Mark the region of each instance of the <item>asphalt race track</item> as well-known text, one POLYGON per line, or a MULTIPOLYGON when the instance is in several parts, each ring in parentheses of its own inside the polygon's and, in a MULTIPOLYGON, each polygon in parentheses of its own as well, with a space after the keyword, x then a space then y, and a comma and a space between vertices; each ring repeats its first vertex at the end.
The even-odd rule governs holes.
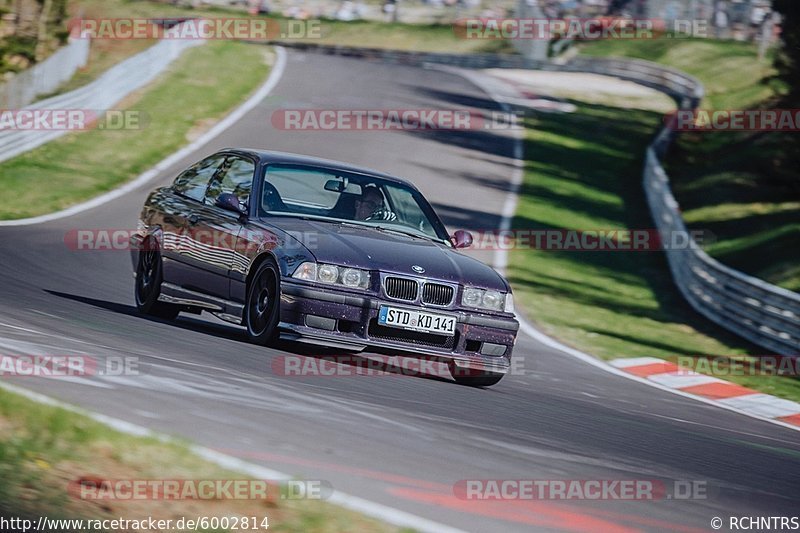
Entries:
POLYGON ((12 383, 111 416, 177 436, 301 478, 330 480, 335 489, 469 532, 551 530, 588 531, 640 530, 709 531, 711 517, 787 515, 800 502, 800 440, 796 432, 617 377, 543 346, 521 334, 514 353, 525 374, 510 376, 491 389, 470 389, 446 379, 407 376, 299 377, 274 372, 274 359, 287 354, 326 355, 321 349, 288 345, 269 350, 246 343, 243 330, 210 318, 183 315, 174 323, 144 318, 135 313, 130 258, 126 251, 71 251, 64 243, 64 234, 73 229, 132 228, 147 191, 171 180, 180 168, 223 146, 242 146, 299 152, 372 167, 412 179, 433 203, 451 229, 496 229, 513 170, 511 137, 491 132, 287 132, 270 125, 271 110, 296 107, 417 109, 461 105, 497 110, 497 104, 462 77, 446 72, 290 52, 286 71, 273 92, 256 109, 208 145, 134 193, 78 215, 34 226, 0 228, 0 350, 5 353, 84 354, 97 357, 134 356, 140 358, 143 376, 60 379, 15 378, 12 383), (707 499, 642 501, 544 501, 482 502, 457 499, 452 485, 464 479, 633 480, 694 480, 708 483, 707 499))

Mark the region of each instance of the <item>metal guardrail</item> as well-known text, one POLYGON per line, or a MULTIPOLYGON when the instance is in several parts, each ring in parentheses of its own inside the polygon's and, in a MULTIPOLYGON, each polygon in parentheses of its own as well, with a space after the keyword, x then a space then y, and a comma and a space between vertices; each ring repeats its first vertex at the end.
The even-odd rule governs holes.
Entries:
POLYGON ((0 109, 17 109, 34 101, 40 95, 47 94, 54 91, 63 83, 71 78, 78 69, 84 67, 89 59, 90 39, 71 39, 69 43, 56 51, 49 57, 43 61, 15 75, 0 85, 0 109))
MULTIPOLYGON (((800 294, 776 286, 728 267, 712 258, 696 245, 686 250, 667 250, 667 257, 674 280, 680 291, 693 308, 711 320, 775 354, 793 356, 800 354, 800 294)), ((662 235, 687 231, 678 204, 671 190, 668 177, 659 158, 664 153, 672 138, 672 131, 666 126, 647 150, 644 172, 643 183, 649 206, 656 225, 662 235)), ((688 108, 686 103, 681 107, 688 108)))
MULTIPOLYGON (((672 276, 679 290, 694 309, 716 323, 775 354, 793 356, 800 354, 800 294, 775 286, 726 266, 711 257, 693 239, 686 249, 668 249, 666 253, 672 276)), ((576 57, 564 64, 546 68, 562 71, 593 73, 617 77, 650 87, 670 95, 682 110, 697 109, 704 95, 704 89, 700 81, 680 71, 649 62, 629 59, 576 57)), ((690 235, 683 220, 678 203, 672 192, 668 177, 660 159, 673 139, 674 132, 667 124, 647 149, 643 174, 643 185, 651 214, 664 242, 669 242, 669 237, 675 234, 690 235)))
MULTIPOLYGON (((800 294, 776 286, 728 267, 713 259, 693 239, 687 249, 668 249, 666 253, 672 276, 679 290, 693 308, 711 320, 742 337, 778 355, 793 356, 800 354, 800 294)), ((609 75, 632 81, 665 92, 675 99, 682 110, 696 109, 704 95, 704 88, 698 80, 679 71, 648 62, 625 59, 577 58, 564 65, 564 69, 609 75)), ((661 162, 661 158, 674 137, 674 131, 666 124, 647 149, 643 174, 643 185, 650 210, 655 223, 665 242, 676 233, 689 235, 677 201, 672 192, 667 174, 661 162)))
MULTIPOLYGON (((669 249, 666 253, 673 278, 679 290, 693 308, 716 323, 777 355, 794 356, 800 354, 800 295, 773 285, 725 266, 710 257, 693 240, 687 249, 669 249)), ((469 55, 429 53, 319 45, 298 44, 287 46, 326 54, 380 60, 393 63, 418 66, 427 63, 439 63, 468 68, 526 68, 553 71, 591 73, 621 78, 664 92, 676 100, 680 109, 696 109, 704 95, 704 88, 698 80, 682 72, 651 62, 618 58, 576 57, 564 63, 537 61, 514 55, 475 54, 469 55)), ((653 219, 665 243, 676 232, 689 235, 660 159, 673 138, 673 131, 666 125, 648 148, 643 174, 643 185, 653 219)))
MULTIPOLYGON (((26 106, 24 110, 90 110, 98 114, 107 111, 134 91, 139 89, 152 81, 173 61, 181 55, 184 50, 205 43, 201 40, 186 40, 164 39, 146 50, 112 67, 96 80, 76 90, 26 106)), ((9 129, 0 131, 0 161, 4 161, 69 133, 67 130, 27 130, 9 129)))

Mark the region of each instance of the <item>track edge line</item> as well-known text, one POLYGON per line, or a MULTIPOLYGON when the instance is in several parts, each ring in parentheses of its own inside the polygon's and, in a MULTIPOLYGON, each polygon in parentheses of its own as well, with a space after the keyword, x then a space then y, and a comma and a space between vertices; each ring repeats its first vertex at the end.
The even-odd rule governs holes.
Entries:
POLYGON ((0 227, 11 227, 35 225, 76 215, 105 204, 128 193, 133 191, 149 182, 170 166, 203 146, 224 132, 247 113, 257 106, 274 88, 282 77, 286 64, 286 50, 282 47, 276 45, 275 50, 277 59, 267 79, 250 98, 218 122, 201 136, 187 145, 174 152, 132 180, 106 193, 62 210, 38 216, 20 219, 8 220, 0 220, 0 227))
MULTIPOLYGON (((406 527, 427 533, 465 533, 464 531, 391 507, 337 491, 335 491, 326 501, 336 506, 345 508, 398 527, 406 527)), ((175 438, 124 420, 94 412, 18 386, 0 382, 0 389, 16 394, 38 403, 60 408, 89 418, 122 433, 134 436, 154 438, 165 443, 178 442, 175 438)), ((294 479, 293 476, 252 463, 247 462, 236 457, 196 444, 189 444, 189 450, 197 456, 218 466, 243 473, 261 479, 283 481, 294 479)))

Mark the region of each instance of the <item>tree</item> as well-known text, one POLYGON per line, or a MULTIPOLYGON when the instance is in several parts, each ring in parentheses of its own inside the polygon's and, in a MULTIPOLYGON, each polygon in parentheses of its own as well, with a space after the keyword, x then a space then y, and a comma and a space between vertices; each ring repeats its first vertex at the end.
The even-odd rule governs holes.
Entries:
POLYGON ((43 59, 51 52, 66 41, 68 33, 64 23, 67 13, 67 0, 0 0, 0 13, 9 13, 13 15, 13 21, 5 31, 6 35, 0 38, 0 72, 22 70, 43 59))
POLYGON ((788 103, 794 106, 800 106, 800 0, 773 0, 774 7, 782 16, 782 47, 776 58, 776 64, 780 77, 789 88, 788 103))
POLYGON ((51 12, 53 5, 53 0, 45 0, 39 14, 37 29, 37 43, 35 52, 35 56, 36 61, 40 61, 45 57, 48 46, 48 25, 50 21, 51 12))

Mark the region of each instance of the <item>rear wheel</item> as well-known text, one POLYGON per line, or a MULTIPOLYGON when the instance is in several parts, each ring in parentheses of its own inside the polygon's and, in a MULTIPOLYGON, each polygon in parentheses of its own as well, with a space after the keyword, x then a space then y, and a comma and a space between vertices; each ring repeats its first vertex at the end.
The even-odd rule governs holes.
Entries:
POLYGON ((449 366, 450 372, 454 380, 461 385, 476 387, 488 387, 497 384, 504 376, 504 374, 486 371, 482 371, 459 367, 452 362, 449 366))
POLYGON ((141 313, 148 315, 171 320, 176 318, 180 310, 178 306, 158 301, 163 277, 163 265, 160 253, 155 243, 151 241, 140 251, 136 274, 135 293, 135 299, 137 310, 141 313))
POLYGON ((266 261, 259 266, 248 288, 245 310, 245 323, 249 339, 256 344, 266 345, 276 340, 278 336, 279 310, 280 291, 279 286, 279 273, 276 265, 271 261, 266 261))

